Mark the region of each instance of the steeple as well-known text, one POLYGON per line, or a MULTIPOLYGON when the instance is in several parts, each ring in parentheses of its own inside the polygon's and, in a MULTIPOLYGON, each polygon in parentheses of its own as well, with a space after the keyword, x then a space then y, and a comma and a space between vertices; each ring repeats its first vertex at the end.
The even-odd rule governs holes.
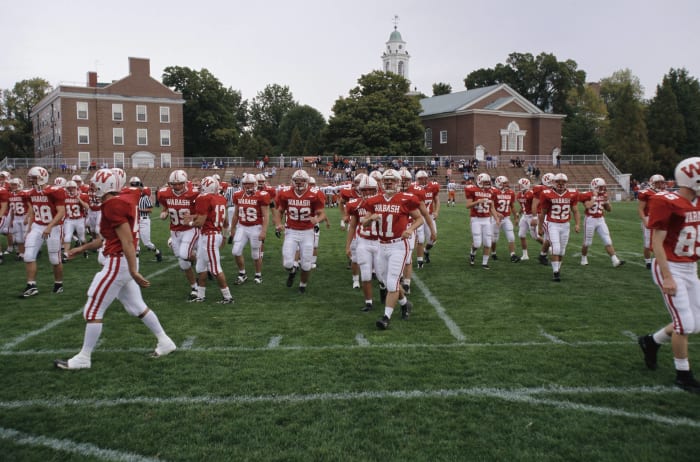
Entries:
POLYGON ((386 48, 382 55, 383 69, 386 72, 392 72, 402 76, 408 80, 410 85, 409 74, 409 64, 410 56, 406 48, 406 44, 397 28, 399 18, 396 14, 393 19, 394 25, 394 29, 391 33, 389 39, 386 43, 386 48))

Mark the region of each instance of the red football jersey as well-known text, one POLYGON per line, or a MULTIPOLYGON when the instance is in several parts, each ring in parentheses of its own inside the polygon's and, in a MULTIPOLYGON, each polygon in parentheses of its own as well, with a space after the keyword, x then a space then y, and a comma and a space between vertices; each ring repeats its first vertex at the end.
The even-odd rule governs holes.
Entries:
POLYGON ((30 205, 28 194, 28 191, 18 191, 14 192, 11 192, 9 198, 9 205, 8 209, 12 211, 13 216, 24 216, 27 212, 30 205))
POLYGON ((277 207, 280 212, 286 213, 286 218, 285 227, 297 230, 313 229, 314 225, 310 220, 316 215, 317 211, 321 210, 326 206, 319 194, 319 189, 315 187, 307 189, 302 195, 298 195, 293 187, 286 187, 278 192, 277 203, 277 207))
POLYGON ((578 192, 574 190, 567 190, 560 194, 552 189, 545 189, 540 195, 540 202, 542 210, 546 210, 547 221, 561 223, 569 222, 572 216, 572 210, 577 206, 578 192))
POLYGON ((649 212, 648 227, 653 230, 666 230, 667 232, 663 245, 667 260, 675 262, 696 262, 700 257, 700 216, 700 201, 697 197, 692 203, 675 192, 666 192, 659 194, 655 194, 648 200, 649 212))
POLYGON ((434 212, 434 198, 439 196, 440 188, 440 184, 434 181, 429 181, 425 186, 421 186, 424 192, 425 192, 423 201, 431 214, 434 212))
POLYGON ((113 255, 123 252, 122 244, 114 229, 122 223, 128 223, 131 231, 134 248, 136 248, 136 239, 138 228, 138 223, 136 217, 136 210, 133 205, 129 202, 128 197, 124 197, 120 196, 115 196, 102 204, 101 209, 100 233, 105 240, 103 253, 106 255, 113 255))
POLYGON ((598 195, 594 198, 593 195, 593 191, 588 192, 580 193, 578 198, 578 202, 583 203, 587 201, 594 200, 593 207, 585 209, 585 215, 594 218, 598 218, 603 217, 604 213, 604 208, 603 203, 608 201, 607 195, 604 196, 598 195))
POLYGON ((75 196, 66 195, 65 202, 66 214, 66 218, 75 219, 84 218, 86 215, 85 209, 83 207, 80 203, 80 199, 87 203, 88 199, 87 194, 78 194, 75 196))
POLYGON ((491 207, 493 203, 493 193, 492 188, 483 189, 475 185, 469 185, 464 188, 465 199, 475 201, 482 199, 489 199, 489 202, 476 204, 470 208, 470 217, 491 217, 491 207))
POLYGON ((169 211, 170 219, 170 231, 182 231, 191 229, 184 217, 188 215, 195 215, 194 207, 195 201, 199 193, 191 189, 187 189, 178 195, 169 187, 165 187, 158 191, 158 196, 160 204, 169 211))
POLYGON ((57 206, 65 206, 65 189, 46 185, 40 192, 35 188, 31 189, 28 194, 34 215, 34 222, 43 225, 47 225, 55 218, 57 211, 57 206))
POLYGON ((532 203, 534 196, 533 190, 528 190, 526 191, 521 191, 517 194, 516 199, 520 205, 520 210, 522 214, 527 215, 532 215, 532 203))
POLYGON ((369 214, 367 210, 366 200, 356 198, 350 200, 346 206, 348 217, 357 217, 357 226, 355 231, 355 235, 366 239, 374 240, 378 239, 378 234, 376 224, 376 222, 372 222, 371 226, 365 227, 360 224, 361 218, 369 214))
POLYGON ((9 209, 10 211, 9 205, 10 191, 4 187, 0 187, 0 203, 4 203, 6 202, 8 203, 8 207, 5 211, 4 216, 7 216, 9 213, 9 209))
POLYGON ((659 192, 655 190, 650 188, 649 189, 645 189, 638 192, 637 198, 639 202, 645 203, 643 210, 644 216, 649 217, 649 199, 659 192))
POLYGON ((244 190, 238 190, 233 197, 233 203, 236 208, 238 219, 238 224, 245 226, 261 225, 263 222, 263 217, 262 206, 269 206, 271 199, 270 195, 265 190, 256 190, 253 195, 247 195, 244 190))
POLYGON ((494 202, 495 210, 505 217, 512 215, 513 206, 516 200, 515 197, 515 193, 512 189, 506 188, 508 189, 501 190, 494 188, 493 190, 494 192, 492 198, 494 202))
POLYGON ((205 215, 206 219, 201 228, 201 234, 216 233, 220 233, 224 224, 226 217, 226 199, 219 194, 204 194, 197 197, 195 201, 195 214, 200 215, 205 215))
POLYGON ((380 214, 382 218, 380 223, 378 223, 377 231, 381 241, 389 241, 399 238, 409 225, 410 212, 419 208, 420 204, 418 197, 412 194, 399 192, 388 198, 382 194, 366 199, 364 207, 371 214, 380 214))

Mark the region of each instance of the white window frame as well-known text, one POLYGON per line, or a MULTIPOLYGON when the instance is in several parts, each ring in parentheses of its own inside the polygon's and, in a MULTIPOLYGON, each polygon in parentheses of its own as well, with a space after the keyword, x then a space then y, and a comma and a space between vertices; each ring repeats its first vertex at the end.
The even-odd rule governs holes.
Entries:
POLYGON ((114 152, 113 155, 113 164, 115 168, 125 168, 125 163, 124 161, 125 157, 125 153, 123 152, 114 152))
POLYGON ((161 153, 160 158, 161 168, 171 168, 172 164, 172 162, 171 153, 161 153))
POLYGON ((160 145, 163 146, 171 146, 171 139, 170 130, 160 130, 160 145))
POLYGON ((170 107, 166 106, 161 106, 160 109, 160 122, 163 123, 170 123, 170 107))
POLYGON ((148 121, 147 112, 147 106, 145 105, 136 105, 136 121, 139 122, 146 122, 148 121))
POLYGON ((78 144, 90 144, 90 140, 89 127, 77 127, 78 139, 78 144), (81 141, 81 137, 83 137, 86 139, 83 141, 81 141))
POLYGON ((440 144, 447 144, 448 140, 448 134, 447 130, 441 130, 440 133, 440 144))
POLYGON ((78 101, 80 102, 76 102, 76 107, 77 119, 80 120, 88 120, 89 117, 88 104, 87 102, 82 102, 78 101))
POLYGON ((115 103, 113 104, 112 105, 112 120, 115 121, 124 121, 123 104, 118 103, 115 103))
POLYGON ((118 128, 113 128, 113 144, 116 145, 124 145, 124 129, 120 127, 118 128))
POLYGON ((137 145, 142 146, 148 145, 148 130, 146 129, 137 129, 137 145))
POLYGON ((432 137, 433 139, 432 132, 432 128, 426 128, 424 134, 424 143, 426 148, 431 149, 432 149, 433 142, 432 137))
POLYGON ((500 130, 501 142, 501 151, 508 152, 524 152, 524 139, 527 133, 527 130, 521 130, 515 121, 511 121, 506 129, 500 130))
POLYGON ((90 165, 90 152, 78 152, 78 165, 81 170, 88 170, 90 165))

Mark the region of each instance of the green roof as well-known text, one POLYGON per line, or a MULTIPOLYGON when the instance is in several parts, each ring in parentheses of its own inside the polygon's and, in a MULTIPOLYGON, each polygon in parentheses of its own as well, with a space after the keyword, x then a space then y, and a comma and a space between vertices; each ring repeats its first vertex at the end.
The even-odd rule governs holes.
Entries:
POLYGON ((391 33, 389 41, 403 41, 401 35, 398 31, 399 30, 395 30, 391 33))

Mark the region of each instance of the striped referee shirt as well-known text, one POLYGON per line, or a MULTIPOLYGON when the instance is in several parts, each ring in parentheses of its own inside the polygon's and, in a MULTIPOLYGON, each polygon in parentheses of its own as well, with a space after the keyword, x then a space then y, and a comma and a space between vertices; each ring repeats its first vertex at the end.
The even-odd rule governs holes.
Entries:
POLYGON ((224 192, 223 196, 226 199, 227 207, 234 207, 233 198, 234 193, 240 189, 240 188, 233 186, 229 186, 224 192))
POLYGON ((142 194, 139 199, 138 207, 139 211, 140 218, 144 218, 148 219, 150 216, 150 210, 153 206, 152 202, 149 196, 145 194, 142 194))

